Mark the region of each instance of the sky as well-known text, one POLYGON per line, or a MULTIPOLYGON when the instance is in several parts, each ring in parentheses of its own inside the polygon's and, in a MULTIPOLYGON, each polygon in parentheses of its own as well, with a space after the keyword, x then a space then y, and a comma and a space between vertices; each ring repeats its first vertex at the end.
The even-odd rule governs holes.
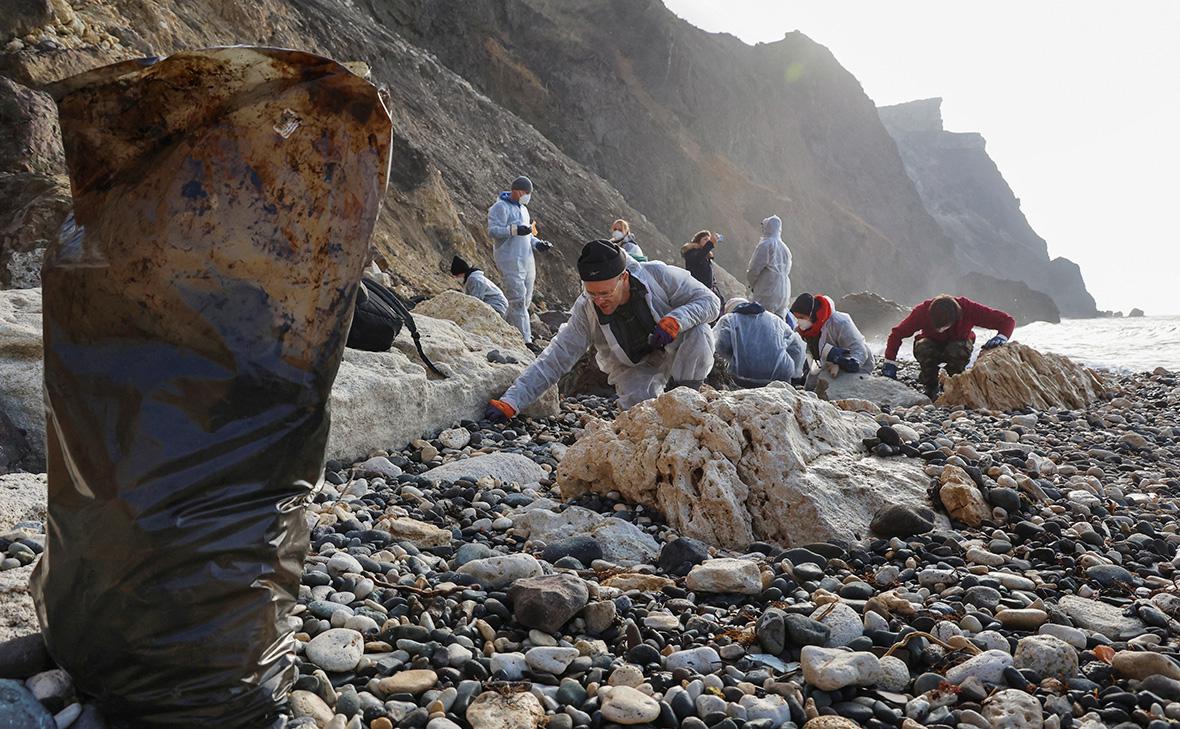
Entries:
POLYGON ((941 96, 944 125, 950 131, 975 131, 985 136, 988 151, 1021 203, 1021 207, 1034 229, 1047 241, 1051 257, 1064 256, 1077 262, 1099 309, 1128 311, 1135 306, 1154 314, 1180 314, 1180 3, 1175 0, 1136 0, 1122 3, 1081 0, 995 0, 967 2, 956 0, 663 0, 673 12, 704 30, 730 33, 748 43, 771 42, 796 29, 829 48, 878 106, 941 96))

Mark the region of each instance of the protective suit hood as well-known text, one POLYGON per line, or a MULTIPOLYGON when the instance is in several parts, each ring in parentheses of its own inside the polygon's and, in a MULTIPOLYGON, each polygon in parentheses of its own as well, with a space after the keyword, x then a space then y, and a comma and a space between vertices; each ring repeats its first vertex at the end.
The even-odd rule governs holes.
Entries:
POLYGON ((782 224, 780 217, 775 215, 765 218, 762 222, 762 236, 764 239, 769 238, 781 238, 782 224))

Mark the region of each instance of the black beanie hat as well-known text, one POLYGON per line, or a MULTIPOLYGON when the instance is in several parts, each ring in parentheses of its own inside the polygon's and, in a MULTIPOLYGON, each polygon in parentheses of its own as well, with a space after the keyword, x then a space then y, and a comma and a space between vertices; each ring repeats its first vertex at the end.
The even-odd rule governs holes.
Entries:
POLYGON ((516 178, 512 183, 511 190, 522 190, 527 193, 531 193, 533 189, 533 184, 527 176, 522 175, 516 178))
POLYGON ((581 280, 585 282, 604 281, 618 276, 626 269, 627 255, 621 248, 612 242, 599 239, 595 239, 585 244, 577 263, 577 267, 581 280))
POLYGON ((450 270, 452 275, 467 274, 474 269, 463 259, 457 255, 453 257, 450 270))
POLYGON ((788 310, 793 314, 800 314, 810 318, 814 314, 816 304, 814 296, 808 293, 803 293, 798 296, 788 310))

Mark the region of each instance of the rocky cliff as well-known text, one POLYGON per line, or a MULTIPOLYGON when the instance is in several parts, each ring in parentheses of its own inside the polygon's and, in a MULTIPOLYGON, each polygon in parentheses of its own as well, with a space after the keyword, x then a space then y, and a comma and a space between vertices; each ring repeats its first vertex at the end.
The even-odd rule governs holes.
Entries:
MULTIPOLYGON (((826 49, 798 33, 753 48, 728 35, 705 33, 674 16, 657 0, 492 0, 475 4, 451 0, 263 0, 245 5, 224 0, 162 0, 148 4, 132 0, 37 0, 19 4, 0 23, 0 138, 14 141, 0 152, 0 287, 37 286, 39 253, 68 208, 70 202, 50 99, 38 92, 53 81, 100 64, 194 47, 238 43, 296 47, 369 66, 374 81, 388 90, 395 132, 392 181, 373 241, 375 256, 406 292, 431 294, 453 285, 444 268, 456 252, 492 270, 484 211, 507 181, 523 171, 537 183, 533 212, 556 249, 539 260, 538 293, 542 309, 567 305, 578 289, 571 265, 583 240, 604 234, 614 217, 628 218, 649 256, 679 262, 678 245, 700 227, 727 233, 717 259, 741 278, 762 217, 778 212, 795 255, 794 288, 835 294, 872 290, 907 304, 954 286, 978 256, 960 251, 930 215, 867 95, 826 49)), ((1081 283, 1075 266, 1045 263, 1046 275, 1081 283)))
POLYGON ((826 48, 796 32, 775 43, 750 46, 729 35, 707 33, 676 17, 657 0, 531 0, 473 3, 458 0, 369 2, 375 15, 436 56, 488 96, 532 124, 564 152, 610 182, 676 242, 686 240, 697 229, 723 230, 729 241, 718 250, 718 260, 735 272, 743 272, 763 217, 776 212, 784 218, 784 238, 795 252, 794 288, 839 294, 870 289, 907 301, 950 285, 951 244, 925 211, 869 98, 826 48), (891 265, 903 255, 910 265, 891 265))
POLYGON ((1049 294, 1062 314, 1069 317, 1097 316, 1096 303, 1085 287, 1078 265, 1064 258, 1049 259, 1046 242, 1033 230, 1020 208, 1020 203, 986 150, 984 137, 976 133, 954 133, 943 130, 940 99, 936 98, 879 108, 879 116, 896 142, 907 171, 928 209, 954 243, 956 266, 960 271, 981 273, 995 278, 1022 281, 1035 290, 1049 294))

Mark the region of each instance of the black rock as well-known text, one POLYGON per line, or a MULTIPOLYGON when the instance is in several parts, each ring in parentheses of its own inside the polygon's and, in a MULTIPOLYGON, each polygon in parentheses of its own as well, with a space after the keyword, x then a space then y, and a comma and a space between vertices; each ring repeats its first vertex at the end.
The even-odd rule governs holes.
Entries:
POLYGON ((1014 489, 997 487, 990 490, 987 494, 987 500, 992 505, 1002 508, 1010 514, 1018 514, 1021 508, 1021 498, 1019 492, 1014 489))
POLYGON ((575 535, 549 544, 543 552, 541 557, 552 564, 565 557, 572 557, 582 564, 588 566, 595 560, 602 559, 603 553, 601 545, 592 537, 585 535, 575 535))
POLYGON ((926 533, 932 530, 934 515, 930 510, 902 504, 890 504, 879 510, 870 523, 870 530, 875 534, 883 538, 891 538, 896 537, 904 539, 920 534, 926 533))
POLYGON ((763 651, 776 656, 782 653, 786 648, 787 630, 784 611, 772 608, 765 611, 758 621, 756 628, 757 639, 763 651))
POLYGON ((682 537, 665 544, 661 550, 659 557, 659 566, 662 571, 675 576, 686 576, 692 567, 705 561, 708 557, 708 548, 706 544, 692 538, 682 537))
POLYGON ((824 645, 830 636, 830 628, 826 625, 803 615, 787 613, 783 615, 789 640, 792 645, 800 646, 811 645, 824 645))
POLYGON ((50 668, 51 660, 41 635, 38 633, 16 638, 0 643, 0 679, 6 678, 23 680, 50 668))

